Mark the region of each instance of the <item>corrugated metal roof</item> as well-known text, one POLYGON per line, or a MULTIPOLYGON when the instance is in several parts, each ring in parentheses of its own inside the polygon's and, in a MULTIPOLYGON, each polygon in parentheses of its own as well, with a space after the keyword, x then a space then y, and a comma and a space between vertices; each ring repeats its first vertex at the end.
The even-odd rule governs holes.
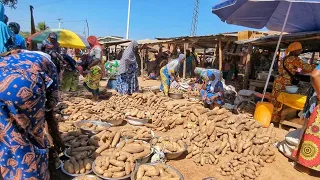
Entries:
MULTIPOLYGON (((312 31, 310 32, 303 32, 287 34, 284 34, 282 38, 282 42, 287 42, 300 41, 316 39, 320 39, 320 31, 312 31)), ((281 35, 272 35, 268 36, 264 36, 259 38, 246 40, 242 41, 236 41, 237 44, 244 44, 251 43, 254 45, 268 45, 265 43, 272 44, 276 44, 280 36, 281 35)))

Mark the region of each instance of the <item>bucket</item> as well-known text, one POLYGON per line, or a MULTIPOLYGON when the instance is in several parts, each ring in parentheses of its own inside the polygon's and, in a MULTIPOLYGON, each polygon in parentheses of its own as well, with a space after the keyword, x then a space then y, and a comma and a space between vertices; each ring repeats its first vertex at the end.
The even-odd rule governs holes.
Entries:
POLYGON ((116 87, 117 83, 115 79, 109 79, 107 86, 108 89, 116 89, 116 87))
POLYGON ((268 102, 258 102, 256 105, 255 111, 254 114, 254 119, 259 122, 260 122, 263 127, 269 127, 270 124, 272 119, 272 116, 274 108, 273 104, 268 102))

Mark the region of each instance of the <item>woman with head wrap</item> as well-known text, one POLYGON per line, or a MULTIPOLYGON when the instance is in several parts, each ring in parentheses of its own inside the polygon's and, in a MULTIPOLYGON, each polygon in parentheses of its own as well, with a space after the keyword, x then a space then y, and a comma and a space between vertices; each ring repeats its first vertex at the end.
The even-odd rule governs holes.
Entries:
POLYGON ((26 44, 25 39, 21 36, 19 35, 20 29, 20 25, 18 23, 14 22, 10 22, 8 26, 10 30, 11 29, 15 35, 15 48, 18 49, 26 49, 26 44))
POLYGON ((129 45, 125 50, 120 61, 120 62, 118 70, 117 83, 117 87, 116 87, 118 92, 123 95, 126 94, 133 94, 133 93, 138 91, 139 89, 137 74, 138 68, 137 59, 136 57, 138 49, 138 44, 136 41, 132 41, 129 45))
POLYGON ((58 55, 60 52, 60 45, 58 41, 58 36, 55 32, 51 32, 48 36, 46 40, 44 40, 42 44, 41 51, 42 51, 50 55, 52 60, 54 63, 56 65, 58 74, 60 74, 62 68, 62 63, 59 58, 58 55))
POLYGON ((58 130, 58 121, 55 120, 54 109, 59 99, 56 68, 49 55, 42 52, 21 50, 19 51, 12 51, 0 57, 0 127, 0 146, 1 162, 0 160, 1 176, 5 179, 25 179, 50 180, 49 170, 54 170, 54 158, 65 149, 58 130))
POLYGON ((204 83, 200 92, 203 101, 205 105, 210 106, 211 109, 216 105, 220 106, 224 104, 224 98, 223 85, 221 81, 219 81, 219 79, 220 73, 219 73, 216 71, 211 70, 207 69, 202 75, 202 76, 205 82, 204 83))
POLYGON ((273 83, 272 95, 271 96, 271 101, 274 106, 275 111, 274 111, 272 120, 275 122, 279 122, 281 114, 280 107, 281 109, 281 103, 277 102, 277 98, 282 91, 284 91, 286 86, 295 85, 297 85, 298 81, 296 83, 294 75, 300 71, 303 73, 311 73, 315 67, 315 65, 311 65, 304 62, 298 57, 302 52, 302 47, 301 43, 297 42, 294 42, 289 45, 286 51, 286 56, 284 59, 280 61, 279 71, 279 75, 275 80, 273 83))
POLYGON ((176 74, 180 72, 179 71, 180 66, 186 58, 184 54, 180 54, 178 58, 171 61, 165 66, 161 68, 160 73, 161 79, 161 83, 160 90, 163 91, 166 96, 168 96, 169 91, 171 82, 177 81, 177 77, 176 74))
POLYGON ((89 36, 88 39, 87 39, 91 47, 88 58, 86 61, 88 65, 86 68, 87 68, 85 75, 86 74, 87 74, 84 81, 84 87, 93 94, 93 98, 96 102, 98 100, 99 92, 100 81, 104 74, 104 69, 102 61, 102 48, 99 43, 97 38, 94 36, 89 36))

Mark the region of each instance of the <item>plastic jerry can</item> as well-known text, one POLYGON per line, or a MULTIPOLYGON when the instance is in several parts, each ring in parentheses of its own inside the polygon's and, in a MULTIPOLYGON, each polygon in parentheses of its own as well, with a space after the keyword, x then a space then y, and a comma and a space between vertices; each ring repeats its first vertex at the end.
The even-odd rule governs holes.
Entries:
POLYGON ((274 108, 273 104, 268 102, 258 102, 256 105, 255 111, 254 114, 254 119, 259 122, 260 122, 263 127, 269 127, 270 124, 272 119, 272 116, 274 108))

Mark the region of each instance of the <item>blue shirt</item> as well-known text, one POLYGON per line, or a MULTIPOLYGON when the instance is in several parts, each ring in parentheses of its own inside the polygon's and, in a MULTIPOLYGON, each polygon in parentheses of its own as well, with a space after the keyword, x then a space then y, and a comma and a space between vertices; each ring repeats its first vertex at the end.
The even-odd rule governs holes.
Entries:
POLYGON ((15 34, 15 47, 21 49, 26 49, 26 45, 25 40, 23 37, 18 34, 15 34))

